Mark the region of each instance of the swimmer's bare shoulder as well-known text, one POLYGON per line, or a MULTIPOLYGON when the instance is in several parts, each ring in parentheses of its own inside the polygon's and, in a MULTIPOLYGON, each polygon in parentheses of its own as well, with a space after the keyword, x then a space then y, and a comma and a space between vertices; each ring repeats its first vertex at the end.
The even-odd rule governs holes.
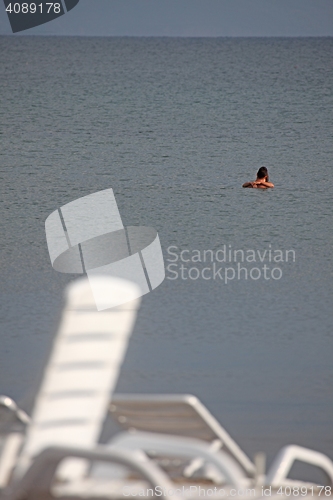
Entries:
POLYGON ((258 188, 265 188, 263 189, 270 188, 274 188, 274 184, 270 182, 266 181, 260 181, 262 182, 258 182, 257 185, 258 188))
POLYGON ((261 189, 274 188, 274 184, 270 182, 259 182, 253 181, 255 182, 247 182, 241 187, 246 188, 256 188, 261 189))

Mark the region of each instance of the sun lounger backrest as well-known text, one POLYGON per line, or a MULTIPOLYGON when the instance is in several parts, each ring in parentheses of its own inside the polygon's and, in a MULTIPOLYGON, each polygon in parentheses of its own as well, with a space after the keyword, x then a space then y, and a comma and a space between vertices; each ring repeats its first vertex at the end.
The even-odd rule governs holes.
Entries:
MULTIPOLYGON (((131 300, 138 295, 137 286, 132 283, 116 278, 95 277, 93 285, 101 291, 104 287, 109 296, 111 287, 117 299, 120 293, 128 297, 128 303, 98 313, 88 280, 84 278, 70 285, 67 292, 67 301, 52 351, 35 404, 22 453, 16 471, 16 477, 23 474, 36 455, 51 445, 59 446, 88 447, 96 445, 107 410, 110 394, 114 389, 139 304, 139 299, 131 300)), ((82 464, 72 462, 63 473, 67 478, 82 474, 82 464)))
POLYGON ((233 456, 249 475, 253 475, 255 471, 254 465, 237 444, 201 402, 193 395, 175 395, 115 394, 112 399, 110 406, 110 413, 123 428, 149 432, 154 432, 195 438, 210 442, 220 440, 223 448, 233 456))

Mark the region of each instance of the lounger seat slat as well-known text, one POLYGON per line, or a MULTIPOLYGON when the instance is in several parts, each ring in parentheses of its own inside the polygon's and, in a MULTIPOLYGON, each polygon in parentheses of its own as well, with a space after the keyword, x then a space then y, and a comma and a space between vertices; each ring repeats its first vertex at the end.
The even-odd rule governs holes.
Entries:
POLYGON ((128 312, 126 309, 112 312, 104 311, 99 311, 100 316, 96 317, 96 313, 81 311, 77 312, 70 317, 64 318, 63 331, 63 336, 72 335, 81 335, 85 333, 90 333, 93 331, 100 333, 122 334, 132 328, 134 319, 128 312))
POLYGON ((148 429, 146 430, 156 429, 154 430, 162 429, 164 433, 172 431, 173 435, 178 433, 174 431, 182 432, 180 433, 186 432, 189 434, 191 434, 200 432, 208 436, 208 438, 214 437, 213 433, 209 431, 207 433, 207 429, 201 422, 189 421, 186 425, 185 422, 180 422, 176 420, 172 421, 161 419, 161 421, 152 420, 148 419, 145 421, 141 421, 128 419, 124 422, 120 416, 117 421, 121 424, 126 423, 126 428, 135 428, 139 430, 148 429))
POLYGON ((71 390, 74 391, 83 389, 88 391, 97 389, 96 387, 101 391, 108 390, 109 384, 109 364, 104 364, 99 367, 91 368, 68 370, 55 369, 47 374, 46 385, 48 389, 48 394, 52 395, 58 392, 71 390), (70 376, 71 383, 69 388, 68 379, 70 376))
POLYGON ((94 343, 81 341, 79 344, 75 343, 61 342, 54 351, 51 362, 54 365, 78 361, 106 361, 110 364, 121 360, 124 348, 122 338, 117 337, 108 341, 94 343))

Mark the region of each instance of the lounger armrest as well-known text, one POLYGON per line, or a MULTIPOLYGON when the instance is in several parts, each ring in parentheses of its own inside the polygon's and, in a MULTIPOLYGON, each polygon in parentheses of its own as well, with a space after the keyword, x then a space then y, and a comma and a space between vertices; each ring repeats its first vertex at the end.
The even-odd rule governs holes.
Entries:
POLYGON ((266 479, 266 483, 273 486, 278 486, 284 483, 289 473, 294 462, 297 460, 319 467, 327 474, 332 485, 333 485, 333 463, 327 456, 317 451, 294 445, 290 445, 281 449, 278 453, 268 472, 266 479))
MULTIPOLYGON (((125 465, 130 467, 143 476, 153 487, 158 486, 162 488, 163 492, 171 491, 172 484, 164 472, 160 469, 142 453, 137 453, 119 449, 111 449, 101 445, 91 449, 87 449, 60 447, 50 447, 42 451, 35 459, 33 463, 24 476, 19 482, 6 490, 0 500, 19 500, 23 498, 26 500, 33 500, 37 495, 45 492, 49 492, 56 470, 63 459, 72 458, 80 458, 92 461, 100 461, 120 464, 125 465)), ((168 500, 167 496, 162 493, 161 500, 168 500)))
POLYGON ((8 484, 12 473, 18 458, 20 448, 21 448, 24 436, 22 433, 14 432, 4 437, 0 437, 0 445, 1 449, 0 462, 0 491, 5 488, 8 484))
POLYGON ((142 450, 148 453, 151 452, 173 456, 191 458, 201 458, 206 462, 213 464, 216 468, 226 479, 230 485, 238 486, 243 484, 246 479, 240 466, 228 455, 222 451, 216 452, 212 451, 209 445, 199 440, 189 438, 153 433, 136 432, 130 433, 125 432, 117 435, 110 443, 112 449, 142 450))

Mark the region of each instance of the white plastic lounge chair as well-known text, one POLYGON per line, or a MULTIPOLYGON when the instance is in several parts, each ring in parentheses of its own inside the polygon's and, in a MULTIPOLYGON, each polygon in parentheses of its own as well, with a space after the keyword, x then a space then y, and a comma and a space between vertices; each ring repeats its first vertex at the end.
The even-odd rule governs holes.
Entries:
MULTIPOLYGON (((254 465, 227 432, 196 397, 192 395, 115 394, 112 398, 109 408, 110 413, 123 428, 135 432, 131 434, 118 436, 110 444, 122 445, 126 448, 135 448, 140 441, 142 450, 158 453, 163 457, 163 450, 168 451, 163 435, 183 436, 195 438, 210 443, 209 451, 213 456, 221 449, 228 453, 241 467, 246 478, 252 479, 252 484, 268 484, 273 486, 305 484, 300 481, 289 480, 287 476, 296 460, 316 466, 323 470, 333 486, 333 463, 326 455, 303 447, 292 445, 282 448, 277 455, 266 476, 264 466, 259 467, 254 465), (136 436, 142 432, 158 433, 158 438, 146 435, 136 436), (146 447, 149 441, 150 449, 146 447)), ((199 453, 182 471, 183 478, 191 477, 205 463, 199 453)), ((210 474, 210 479, 219 483, 219 475, 210 474)))
MULTIPOLYGON (((244 476, 244 471, 236 461, 222 450, 213 450, 202 441, 189 438, 183 438, 164 434, 137 432, 125 432, 117 435, 110 443, 112 449, 141 450, 150 455, 154 454, 173 457, 185 457, 199 459, 206 463, 213 465, 221 479, 218 483, 232 487, 259 487, 255 493, 261 497, 261 485, 252 484, 251 479, 244 476)), ((297 460, 319 467, 327 475, 331 488, 333 484, 333 462, 324 454, 299 446, 291 445, 283 448, 278 454, 269 470, 264 482, 265 486, 271 486, 276 490, 281 487, 290 486, 298 489, 306 484, 310 487, 312 483, 287 479, 288 474, 293 464, 297 460)), ((319 496, 323 488, 313 484, 313 488, 308 490, 309 496, 319 496)), ((288 490, 283 490, 280 497, 288 497, 288 490)))
MULTIPOLYGON (((88 462, 82 458, 96 459, 96 453, 101 460, 112 460, 96 446, 107 410, 110 394, 114 389, 129 337, 131 333, 139 304, 137 285, 117 278, 97 277, 93 278, 94 289, 102 297, 104 293, 111 297, 119 304, 119 297, 122 296, 122 305, 98 312, 88 280, 85 278, 71 284, 67 290, 67 299, 61 322, 36 400, 31 419, 28 423, 22 448, 5 446, 1 457, 2 473, 2 487, 7 486, 3 494, 4 498, 16 499, 22 497, 22 491, 30 491, 30 498, 37 499, 39 484, 30 478, 38 477, 48 461, 48 470, 55 471, 52 462, 59 463, 59 457, 69 456, 81 458, 66 460, 57 472, 57 478, 68 483, 81 480, 87 471, 88 462), (11 475, 11 483, 7 484, 11 475)), ((139 464, 142 470, 151 470, 150 479, 156 474, 156 468, 150 469, 148 464, 139 464)), ((158 479, 167 482, 163 474, 159 472, 158 479)), ((43 483, 50 485, 50 474, 43 483)), ((130 463, 130 457, 120 456, 123 463, 127 458, 130 463)))
POLYGON ((328 457, 322 453, 296 445, 290 445, 284 447, 279 451, 272 464, 267 474, 266 483, 275 487, 279 487, 281 485, 295 485, 295 480, 288 480, 288 474, 296 460, 318 467, 325 473, 329 480, 332 487, 333 485, 333 464, 329 457, 328 457))
MULTIPOLYGON (((216 451, 222 448, 237 461, 249 477, 253 477, 255 473, 255 466, 234 440, 200 401, 196 396, 185 394, 164 395, 138 394, 114 394, 109 409, 113 418, 125 429, 190 437, 202 440, 211 444, 211 450, 216 451)), ((192 463, 184 472, 186 477, 190 477, 197 468, 201 466, 201 459, 192 463)))

